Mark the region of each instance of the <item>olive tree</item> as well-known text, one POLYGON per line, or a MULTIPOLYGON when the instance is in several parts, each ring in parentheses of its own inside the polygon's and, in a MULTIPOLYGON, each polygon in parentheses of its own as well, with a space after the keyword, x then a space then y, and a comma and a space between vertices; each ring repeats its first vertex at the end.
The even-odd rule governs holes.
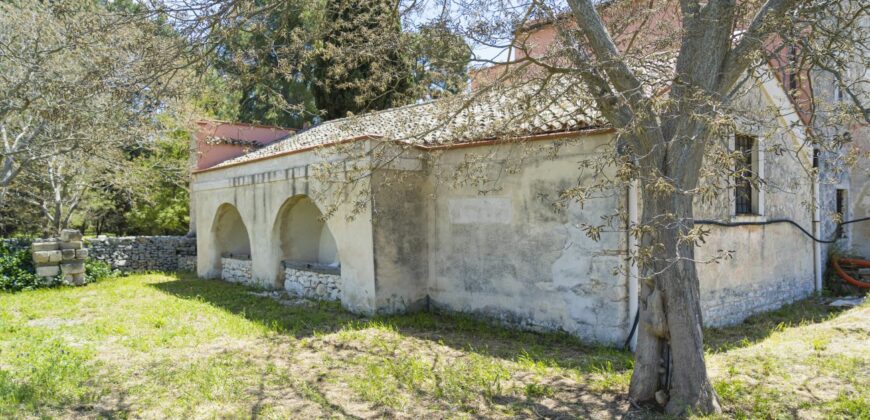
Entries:
MULTIPOLYGON (((813 69, 821 68, 841 78, 847 65, 831 47, 848 48, 852 62, 867 67, 868 9, 859 2, 770 0, 764 1, 693 1, 611 2, 598 4, 590 0, 568 0, 566 5, 559 2, 454 2, 462 10, 491 10, 490 14, 511 16, 508 22, 468 25, 467 35, 486 45, 515 49, 513 57, 497 64, 503 71, 489 78, 488 86, 515 83, 516 77, 537 77, 543 79, 555 74, 568 75, 581 81, 605 120, 618 131, 619 157, 610 162, 639 183, 643 214, 632 233, 640 238, 640 248, 633 257, 641 266, 640 315, 635 367, 630 386, 630 396, 636 402, 659 401, 672 414, 720 412, 720 407, 705 368, 701 310, 694 248, 703 240, 705 229, 694 224, 693 203, 700 195, 726 191, 727 184, 701 184, 703 176, 726 180, 748 175, 733 173, 733 163, 741 158, 731 153, 714 160, 710 155, 722 141, 723 132, 732 128, 739 117, 734 106, 740 95, 759 82, 759 74, 784 71, 779 64, 785 55, 786 76, 807 77, 813 69), (556 27, 556 41, 542 52, 524 38, 527 27, 545 20, 556 27), (713 169, 702 165, 713 162, 713 169)), ((868 123, 866 89, 844 80, 842 86, 851 93, 849 105, 842 108, 846 120, 868 123)), ((812 115, 813 98, 805 97, 801 84, 783 81, 800 111, 812 115)), ((579 186, 568 194, 583 198, 589 186, 579 186)), ((807 149, 827 140, 808 136, 807 149)))
MULTIPOLYGON (((847 77, 846 67, 867 68, 870 47, 870 9, 860 2, 775 0, 757 1, 630 1, 596 2, 589 0, 546 1, 448 0, 433 2, 443 11, 435 20, 468 38, 470 44, 511 51, 497 59, 476 56, 476 62, 492 66, 477 71, 474 91, 461 96, 462 105, 443 106, 443 125, 457 125, 455 119, 472 114, 476 103, 504 93, 527 103, 499 102, 501 106, 526 109, 515 114, 531 120, 548 103, 575 100, 579 120, 595 114, 617 133, 610 153, 602 153, 598 162, 583 162, 577 170, 612 171, 618 175, 590 183, 586 181, 559 193, 565 199, 581 202, 617 183, 638 183, 642 211, 640 221, 627 229, 640 243, 629 257, 640 266, 639 318, 635 364, 629 392, 633 402, 659 404, 673 415, 720 412, 719 402, 707 374, 704 353, 703 326, 697 265, 695 251, 711 230, 695 223, 694 205, 727 192, 739 181, 760 185, 767 181, 740 164, 747 158, 739 151, 729 150, 727 140, 740 126, 779 127, 786 113, 799 115, 787 128, 805 133, 804 144, 794 148, 775 147, 776 155, 811 156, 813 148, 837 149, 841 139, 819 136, 804 127, 814 123, 814 110, 825 105, 822 98, 813 96, 811 76, 819 70, 833 75, 848 100, 836 106, 837 118, 826 118, 833 130, 843 133, 849 125, 870 123, 867 104, 867 81, 847 77), (741 106, 755 87, 778 78, 794 105, 746 112, 741 106), (553 25, 552 43, 530 35, 541 24, 553 25)), ((500 165, 487 157, 468 153, 469 164, 452 173, 460 182, 487 183, 485 165, 500 165)), ((397 157, 376 147, 364 153, 387 165, 397 157)), ((363 173, 330 177, 348 182, 367 178, 363 173)), ((588 236, 597 237, 603 226, 586 226, 588 236)), ((508 140, 522 135, 507 129, 500 136, 508 140)), ((420 139, 432 135, 430 130, 416 134, 420 139)), ((731 256, 724 250, 713 261, 731 256)), ((806 166, 808 179, 818 174, 806 166)), ((340 172, 334 165, 326 177, 340 172)), ((764 185, 768 190, 786 186, 764 185)), ((617 213, 607 224, 620 220, 617 213)))
POLYGON ((93 1, 35 2, 14 0, 0 3, 0 139, 3 143, 0 153, 0 205, 14 180, 23 172, 32 171, 46 179, 51 175, 42 164, 64 155, 85 149, 96 150, 144 142, 139 129, 161 106, 161 98, 172 96, 179 86, 171 82, 171 77, 182 70, 184 64, 179 61, 185 45, 161 30, 159 22, 117 12, 93 1))

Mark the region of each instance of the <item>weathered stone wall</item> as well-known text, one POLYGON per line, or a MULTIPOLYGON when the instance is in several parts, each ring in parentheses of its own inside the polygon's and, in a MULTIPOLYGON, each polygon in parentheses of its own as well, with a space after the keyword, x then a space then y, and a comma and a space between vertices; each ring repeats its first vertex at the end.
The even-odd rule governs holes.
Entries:
POLYGON ((372 194, 373 207, 377 210, 377 216, 371 220, 375 251, 376 298, 379 313, 398 313, 425 308, 429 274, 428 254, 429 250, 428 237, 431 222, 427 211, 431 204, 431 188, 423 171, 403 171, 381 169, 372 174, 372 185, 382 185, 387 187, 373 189, 372 194))
MULTIPOLYGON (((617 187, 589 198, 582 207, 575 202, 560 208, 559 192, 581 183, 592 183, 591 174, 578 176, 577 162, 595 158, 606 149, 611 136, 604 134, 561 142, 557 159, 549 158, 553 142, 539 142, 529 145, 504 145, 487 150, 494 154, 486 176, 492 183, 477 183, 457 188, 449 181, 456 168, 466 161, 465 149, 449 150, 442 155, 431 175, 434 199, 427 199, 429 224, 428 251, 428 290, 430 306, 445 310, 477 314, 528 329, 563 330, 590 341, 616 344, 624 340, 630 327, 626 276, 617 270, 625 266, 626 234, 618 225, 604 230, 597 241, 587 235, 582 225, 601 225, 603 218, 623 208, 627 196, 624 188, 617 187), (480 195, 480 187, 496 189, 492 194, 480 195)), ((407 217, 406 226, 414 226, 414 221, 426 219, 414 211, 395 212, 391 217, 407 217)), ((413 232, 392 232, 393 237, 410 236, 413 232)))
MULTIPOLYGON (((822 150, 819 162, 821 199, 820 206, 822 237, 828 239, 835 237, 837 232, 833 215, 836 213, 836 189, 847 189, 845 220, 852 220, 870 216, 870 131, 870 127, 865 124, 844 124, 840 120, 842 114, 836 109, 844 103, 834 96, 840 82, 830 73, 817 68, 812 74, 815 98, 821 101, 815 110, 814 129, 817 135, 830 139, 847 131, 851 136, 851 144, 845 145, 838 150, 822 150), (858 148, 857 161, 851 166, 846 165, 844 161, 851 148, 858 148)), ((836 244, 822 244, 823 266, 828 267, 827 260, 831 251, 835 251, 870 258, 870 221, 844 225, 844 236, 837 238, 836 244)), ((851 64, 850 74, 857 79, 847 82, 859 97, 868 94, 867 84, 855 81, 867 75, 864 63, 856 61, 851 64)), ((865 18, 863 24, 865 31, 870 21, 865 18)), ((851 103, 847 97, 845 103, 851 103)))
POLYGON ((194 271, 195 267, 190 267, 190 260, 195 259, 196 251, 196 239, 183 236, 149 236, 127 237, 112 237, 101 236, 86 240, 91 258, 108 263, 114 268, 126 271, 177 271, 181 270, 194 271))
MULTIPOLYGON (((284 155, 250 164, 233 166, 193 174, 191 188, 195 203, 197 230, 197 272, 201 278, 220 278, 222 269, 221 255, 229 250, 219 247, 220 231, 227 226, 220 216, 221 209, 229 205, 237 210, 249 236, 253 283, 266 288, 283 288, 285 275, 282 263, 287 258, 282 251, 282 211, 287 204, 304 196, 309 197, 322 211, 335 196, 334 189, 320 185, 315 176, 309 176, 308 165, 321 159, 319 152, 315 150, 284 155)), ((334 239, 341 264, 341 302, 344 307, 358 313, 372 313, 376 311, 371 206, 360 209, 355 206, 356 200, 344 200, 325 222, 334 239)), ((346 197, 352 197, 367 193, 368 183, 357 183, 352 191, 348 191, 346 197)), ((368 142, 361 142, 358 146, 366 146, 368 142)))
MULTIPOLYGON (((711 232, 694 250, 700 286, 701 305, 705 326, 720 326, 737 323, 754 314, 776 308, 812 293, 815 286, 814 278, 813 241, 792 225, 781 223, 759 226, 703 226, 711 232), (722 251, 730 252, 725 259, 722 251)), ((711 201, 695 199, 694 214, 697 219, 713 219, 723 222, 767 222, 777 219, 788 219, 811 231, 813 225, 811 207, 813 200, 812 179, 809 175, 812 163, 811 153, 803 144, 798 132, 790 132, 754 124, 742 123, 738 125, 738 132, 756 136, 759 142, 759 150, 766 151, 762 157, 756 156, 756 162, 764 164, 757 169, 764 182, 757 195, 757 215, 736 215, 733 190, 723 190, 711 201), (803 147, 797 156, 789 154, 780 155, 770 150, 797 150, 803 147)), ((748 121, 766 121, 768 117, 753 114, 771 112, 767 100, 759 91, 742 98, 741 108, 754 111, 745 113, 748 121)), ((777 92, 764 86, 765 90, 773 95, 777 92)))
POLYGON ((311 267, 302 267, 299 263, 284 262, 284 272, 285 276, 284 287, 290 294, 306 298, 321 300, 339 300, 341 296, 341 280, 340 269, 336 267, 321 266, 311 267))
POLYGON ((196 255, 178 255, 178 266, 177 270, 179 271, 192 272, 196 272, 196 255))
POLYGON ((751 315, 774 309, 809 295, 814 291, 812 247, 808 240, 800 237, 796 229, 786 223, 766 226, 712 227, 712 233, 704 246, 696 248, 696 257, 700 260, 712 259, 717 249, 736 249, 734 257, 714 263, 698 265, 701 305, 705 326, 720 326, 738 323, 751 315))
POLYGON ((252 280, 252 261, 249 259, 242 259, 231 257, 221 257, 221 279, 226 281, 245 284, 251 284, 252 280))
POLYGON ((748 281, 744 281, 731 287, 714 289, 707 287, 702 294, 702 309, 705 325, 709 327, 716 327, 737 324, 745 320, 749 316, 777 309, 784 305, 804 298, 814 291, 813 283, 792 278, 784 278, 784 279, 755 284, 748 281))
MULTIPOLYGON (((850 210, 847 218, 852 220, 870 217, 870 127, 865 126, 853 129, 854 144, 863 152, 851 171, 850 187, 847 199, 850 210)), ((849 252, 870 260, 870 220, 845 226, 847 237, 850 241, 849 252)))
MULTIPOLYGON (((582 204, 560 198, 560 192, 578 185, 591 185, 614 174, 594 174, 583 165, 613 151, 613 133, 599 132, 578 138, 506 143, 472 149, 446 149, 419 161, 409 153, 376 170, 369 182, 357 184, 354 194, 370 194, 371 202, 358 214, 350 199, 326 221, 334 237, 342 266, 338 294, 344 308, 360 313, 391 312, 428 308, 479 314, 528 328, 565 331, 590 341, 620 344, 629 334, 634 316, 627 273, 628 238, 624 221, 611 217, 625 210, 629 193, 623 185, 593 193, 582 204)), ((300 196, 307 196, 320 208, 331 198, 320 194, 316 178, 309 178, 309 165, 323 158, 310 150, 194 174, 192 189, 196 204, 200 277, 249 278, 253 284, 290 290, 304 295, 322 284, 280 263, 289 257, 282 251, 284 206, 300 196), (252 261, 236 262, 220 258, 228 249, 218 246, 221 230, 244 225, 252 261), (239 217, 229 222, 219 216, 227 205, 237 210, 239 217)), ((727 263, 698 265, 703 304, 709 325, 734 322, 754 311, 770 308, 810 292, 813 270, 811 242, 788 225, 716 229, 695 256, 702 261, 721 250, 736 251, 727 263), (791 287, 788 293, 776 293, 781 287, 791 287)), ((807 226, 811 220, 804 204, 812 198, 803 162, 769 153, 758 159, 766 169, 765 211, 750 218, 785 217, 807 226)), ((696 217, 736 222, 730 193, 723 193, 720 200, 697 208, 696 217)), ((803 142, 797 131, 771 138, 758 133, 765 147, 785 142, 788 149, 803 142)), ((769 113, 772 92, 754 94, 748 107, 769 113)), ((372 148, 372 142, 358 142, 355 147, 372 148)), ((791 105, 783 94, 776 104, 791 105)))

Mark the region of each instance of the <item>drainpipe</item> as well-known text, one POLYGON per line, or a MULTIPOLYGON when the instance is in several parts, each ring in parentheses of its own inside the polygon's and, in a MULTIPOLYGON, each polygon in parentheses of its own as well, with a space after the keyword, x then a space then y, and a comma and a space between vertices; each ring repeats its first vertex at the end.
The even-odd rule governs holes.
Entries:
MULTIPOLYGON (((631 326, 638 311, 639 300, 638 279, 638 267, 635 260, 630 261, 628 280, 628 314, 629 326, 631 326)), ((638 212, 638 180, 632 180, 629 187, 628 198, 628 218, 630 227, 639 223, 638 212)), ((629 253, 636 253, 637 249, 637 238, 629 233, 627 241, 629 253)), ((637 337, 637 332, 631 336, 630 348, 633 352, 636 349, 637 337)))
MULTIPOLYGON (((816 238, 821 238, 821 224, 820 220, 821 206, 819 174, 813 175, 813 194, 814 198, 812 220, 813 218, 813 233, 816 238)), ((816 292, 822 292, 822 274, 821 251, 821 244, 817 241, 813 241, 814 266, 815 282, 815 288, 816 292)))

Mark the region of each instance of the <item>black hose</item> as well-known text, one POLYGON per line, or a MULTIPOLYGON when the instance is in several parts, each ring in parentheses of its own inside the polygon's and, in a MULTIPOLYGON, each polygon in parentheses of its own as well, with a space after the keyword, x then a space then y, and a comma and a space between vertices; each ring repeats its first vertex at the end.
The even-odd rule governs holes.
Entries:
MULTIPOLYGON (((731 227, 753 225, 766 225, 780 223, 788 223, 796 227, 806 235, 815 241, 820 243, 824 243, 828 244, 837 242, 836 238, 832 240, 824 240, 817 238, 797 223, 789 219, 772 219, 772 220, 753 222, 749 221, 743 222, 725 222, 713 220, 695 220, 694 223, 699 224, 713 225, 727 227, 731 227)), ((629 335, 624 344, 623 349, 627 349, 636 331, 639 320, 639 308, 636 313, 633 325, 629 335)), ((865 217, 857 219, 840 222, 837 229, 844 225, 861 222, 870 221, 870 217, 865 217)))
MULTIPOLYGON (((793 225, 810 238, 817 242, 829 244, 837 242, 837 238, 830 240, 826 240, 817 238, 804 228, 794 221, 790 219, 773 219, 765 221, 726 222, 714 220, 695 220, 694 223, 704 225, 713 225, 726 227, 747 226, 770 225, 768 224, 787 223, 793 225)), ((837 224, 837 229, 844 225, 853 223, 862 222, 870 220, 870 217, 863 217, 865 218, 856 219, 842 222, 837 224)))
POLYGON ((624 344, 623 349, 628 349, 633 336, 634 335, 639 322, 639 309, 638 309, 634 318, 633 326, 632 327, 629 335, 624 344))

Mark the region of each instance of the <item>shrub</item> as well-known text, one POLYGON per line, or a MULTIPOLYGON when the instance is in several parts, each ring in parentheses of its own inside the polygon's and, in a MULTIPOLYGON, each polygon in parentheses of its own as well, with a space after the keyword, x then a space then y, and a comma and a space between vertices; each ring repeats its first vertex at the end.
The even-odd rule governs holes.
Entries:
POLYGON ((44 286, 42 281, 35 274, 35 270, 33 266, 29 250, 28 248, 13 249, 4 243, 0 243, 0 290, 7 291, 11 291, 30 290, 44 286))
POLYGON ((86 276, 85 283, 91 283, 111 277, 117 277, 123 275, 123 273, 116 269, 112 269, 111 265, 105 262, 97 260, 87 260, 85 264, 85 270, 86 276))
MULTIPOLYGON (((14 292, 56 286, 62 283, 62 277, 42 278, 36 276, 29 248, 14 248, 0 242, 0 291, 10 291, 14 292)), ((111 277, 117 277, 123 275, 119 270, 115 270, 107 263, 96 260, 87 260, 85 264, 85 283, 91 283, 111 277)))

